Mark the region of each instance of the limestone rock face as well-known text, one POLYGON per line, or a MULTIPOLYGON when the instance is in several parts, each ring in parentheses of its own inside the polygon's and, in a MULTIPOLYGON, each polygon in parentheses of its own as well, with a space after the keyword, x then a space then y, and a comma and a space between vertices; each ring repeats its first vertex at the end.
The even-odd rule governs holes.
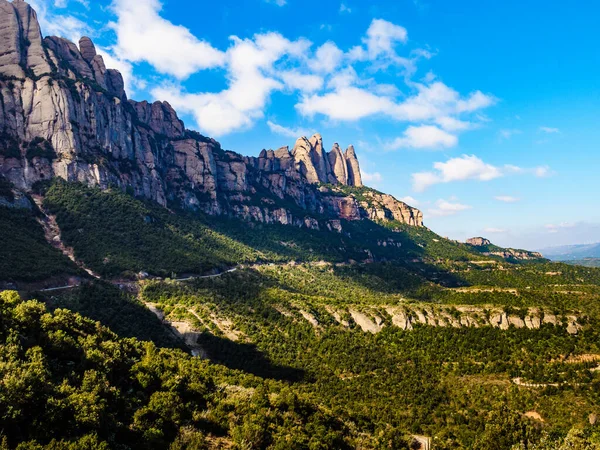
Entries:
POLYGON ((423 225, 420 212, 394 199, 363 187, 357 156, 352 146, 343 154, 338 144, 326 153, 321 135, 300 138, 292 149, 263 150, 258 157, 245 157, 233 152, 223 150, 218 142, 185 128, 174 109, 166 102, 137 102, 127 100, 122 74, 106 66, 90 38, 82 37, 77 45, 60 37, 42 37, 35 11, 22 0, 0 0, 0 80, 0 176, 7 177, 19 190, 27 192, 36 182, 56 177, 104 188, 115 186, 165 206, 172 204, 217 215, 227 215, 256 221, 343 232, 345 221, 372 219, 401 221, 418 226, 423 225), (27 150, 32 144, 41 150, 34 155, 27 150), (356 199, 359 194, 373 199, 365 203, 356 199), (340 190, 345 185, 358 189, 354 191, 340 190))
POLYGON ((316 134, 311 137, 309 141, 311 145, 310 154, 311 159, 316 171, 319 182, 328 182, 328 174, 330 173, 329 160, 324 150, 323 146, 323 142, 322 138, 320 134, 316 134))
POLYGON ((331 151, 328 155, 328 157, 332 173, 333 176, 329 175, 329 183, 335 184, 337 182, 343 185, 348 185, 348 169, 346 160, 337 142, 333 147, 331 151))
POLYGON ((498 256, 505 259, 528 260, 532 260, 543 259, 543 255, 541 253, 509 248, 501 248, 493 245, 488 239, 481 237, 475 237, 467 240, 466 243, 475 247, 485 247, 487 251, 482 252, 487 256, 498 256))
POLYGON ((48 73, 52 70, 45 53, 42 41, 42 37, 36 13, 28 4, 21 0, 15 0, 12 4, 5 0, 0 0, 0 74, 22 78, 25 74, 25 69, 29 69, 36 76, 48 73))
POLYGON ((467 239, 466 243, 475 246, 484 246, 491 245, 491 241, 485 238, 481 237, 476 237, 468 239, 467 239))
POLYGON ((92 41, 89 37, 82 37, 79 42, 79 47, 81 55, 88 63, 91 63, 97 54, 95 46, 92 41))
POLYGON ((130 103, 135 109, 138 117, 143 123, 147 125, 156 133, 171 138, 180 138, 184 136, 185 127, 182 121, 178 118, 176 113, 169 103, 157 101, 151 104, 146 101, 140 102, 136 102, 130 99, 130 103))
POLYGON ((346 160, 348 172, 348 184, 352 186, 361 187, 363 186, 358 160, 354 148, 351 144, 345 152, 344 156, 346 160))
POLYGON ((372 220, 381 221, 392 220, 418 227, 423 226, 423 215, 421 211, 402 202, 387 194, 383 194, 372 191, 364 195, 369 200, 361 202, 361 206, 366 212, 368 218, 372 220))
POLYGON ((292 152, 298 172, 306 179, 308 183, 318 183, 323 180, 314 163, 313 157, 314 153, 311 141, 309 141, 305 136, 297 140, 292 152))
POLYGON ((21 65, 22 59, 22 47, 19 18, 16 10, 12 4, 5 0, 0 1, 0 73, 6 76, 23 77, 24 71, 21 65))
POLYGON ((55 37, 46 37, 45 43, 58 59, 68 66, 68 69, 60 69, 65 73, 72 73, 73 77, 79 76, 93 80, 94 79, 91 67, 88 63, 82 56, 75 44, 63 38, 55 37))

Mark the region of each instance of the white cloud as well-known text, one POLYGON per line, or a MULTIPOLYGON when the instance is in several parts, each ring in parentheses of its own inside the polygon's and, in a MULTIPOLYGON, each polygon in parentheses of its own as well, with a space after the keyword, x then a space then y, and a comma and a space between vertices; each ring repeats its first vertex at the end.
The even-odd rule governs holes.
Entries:
POLYGON ((367 31, 367 36, 362 40, 366 46, 369 58, 373 60, 382 55, 386 55, 396 57, 395 46, 399 43, 406 43, 408 39, 408 34, 406 28, 392 23, 382 19, 374 19, 367 31))
POLYGON ((453 117, 444 116, 442 117, 435 118, 435 122, 439 125, 445 130, 450 131, 462 131, 470 129, 476 126, 472 122, 464 121, 460 120, 453 117))
POLYGON ((302 115, 311 117, 318 113, 324 114, 331 119, 338 120, 354 121, 377 114, 380 114, 389 109, 394 107, 394 103, 388 98, 372 94, 366 90, 355 87, 344 87, 323 95, 315 95, 304 97, 301 102, 295 106, 302 115))
POLYGON ((148 62, 161 73, 172 75, 183 80, 199 70, 223 66, 226 60, 225 53, 212 47, 209 43, 198 39, 185 27, 175 25, 158 15, 163 6, 159 0, 113 0, 112 8, 119 20, 112 25, 117 35, 117 43, 115 50, 118 57, 133 62, 148 62))
POLYGON ((174 107, 193 115, 201 129, 217 137, 252 126, 256 120, 263 117, 266 105, 273 91, 283 90, 286 85, 277 79, 273 69, 274 64, 285 55, 301 54, 307 46, 305 41, 290 41, 276 33, 267 33, 254 36, 252 40, 232 37, 233 46, 226 53, 229 87, 218 93, 187 93, 177 86, 167 85, 151 90, 155 98, 169 101, 174 107))
POLYGON ((468 205, 464 204, 451 200, 438 199, 435 203, 435 207, 428 210, 426 214, 430 217, 442 217, 454 215, 460 212, 471 209, 472 207, 468 205))
POLYGON ((519 201, 519 198, 518 198, 511 196, 503 195, 499 195, 501 196, 495 196, 494 198, 498 201, 506 203, 514 203, 519 201))
POLYGON ((343 51, 339 49, 335 43, 328 41, 319 47, 316 51, 314 56, 309 63, 309 67, 316 72, 320 72, 331 73, 339 66, 344 56, 343 51))
POLYGON ((450 123, 449 117, 459 114, 467 109, 473 109, 476 105, 482 108, 492 105, 495 101, 493 97, 485 95, 478 91, 465 98, 461 98, 457 92, 440 82, 435 82, 430 85, 414 84, 419 92, 399 104, 391 96, 373 94, 372 90, 354 86, 357 81, 355 71, 347 71, 335 78, 335 83, 328 84, 335 90, 322 95, 318 94, 303 97, 296 107, 301 114, 312 117, 317 114, 322 114, 333 120, 343 120, 352 121, 375 115, 384 115, 399 121, 407 121, 414 122, 440 119, 448 125, 458 126, 458 122, 450 123))
POLYGON ((192 115, 203 132, 218 136, 248 128, 265 115, 265 110, 274 92, 301 93, 295 108, 300 114, 310 117, 320 114, 332 120, 354 121, 373 116, 385 116, 399 122, 414 122, 394 145, 421 148, 436 147, 447 148, 457 145, 456 133, 473 127, 473 123, 461 116, 473 113, 494 104, 497 99, 478 90, 464 97, 432 76, 426 77, 428 84, 414 83, 403 79, 411 91, 399 102, 401 91, 396 84, 379 84, 374 78, 361 78, 353 64, 358 61, 368 62, 365 69, 371 75, 383 66, 394 64, 403 67, 405 77, 411 74, 418 59, 432 57, 431 52, 421 49, 412 50, 409 57, 398 56, 397 48, 408 41, 408 31, 403 27, 381 19, 373 19, 360 45, 345 53, 331 40, 313 50, 306 39, 291 41, 276 33, 257 34, 251 39, 231 38, 232 45, 227 50, 221 50, 194 36, 187 28, 173 24, 160 16, 162 0, 113 0, 112 8, 118 19, 112 26, 117 34, 117 43, 110 52, 114 60, 123 67, 125 76, 133 80, 132 63, 147 62, 159 72, 177 79, 179 84, 163 77, 160 86, 150 89, 155 98, 168 100, 177 108, 192 115), (227 88, 219 92, 187 92, 181 81, 193 74, 212 67, 225 71, 227 88))
POLYGON ((497 234, 501 234, 506 232, 508 230, 501 228, 489 227, 482 230, 486 233, 497 234))
POLYGON ((274 4, 281 7, 287 4, 287 1, 285 0, 264 0, 268 3, 274 4))
POLYGON ((412 175, 413 183, 413 189, 418 192, 422 192, 432 185, 440 183, 446 183, 454 181, 460 181, 472 179, 476 180, 487 181, 502 176, 502 172, 497 168, 492 165, 485 163, 480 159, 473 155, 463 155, 463 156, 450 159, 446 162, 438 162, 434 163, 435 172, 426 172, 416 173, 412 175))
POLYGON ((303 92, 310 93, 320 90, 325 82, 321 76, 310 74, 304 74, 296 70, 291 70, 289 71, 281 72, 280 75, 283 81, 287 87, 293 90, 299 90, 303 92))
MULTIPOLYGON (((433 185, 443 183, 470 180, 487 181, 513 174, 530 174, 538 177, 543 176, 547 176, 553 172, 546 166, 542 166, 534 168, 523 168, 512 165, 506 165, 499 167, 486 163, 479 158, 473 155, 464 155, 460 157, 452 158, 445 162, 438 162, 434 163, 434 171, 416 173, 412 174, 413 188, 416 192, 421 192, 433 185)), ((496 197, 496 199, 502 201, 500 198, 509 198, 507 197, 496 197)))
POLYGON ((267 121, 267 125, 273 133, 296 139, 303 136, 310 136, 314 133, 312 130, 301 128, 290 128, 282 126, 271 121, 267 121))
POLYGON ((390 150, 394 150, 402 148, 428 149, 449 148, 456 146, 458 142, 458 138, 435 126, 429 125, 423 125, 421 126, 409 126, 405 131, 402 137, 399 137, 386 145, 386 149, 390 150))
POLYGON ((65 38, 73 42, 77 43, 82 36, 92 34, 91 28, 85 23, 72 15, 64 14, 57 14, 50 11, 47 6, 47 0, 29 0, 28 2, 34 9, 37 13, 41 29, 44 36, 57 36, 65 38))
POLYGON ((369 183, 372 185, 376 185, 382 181, 383 179, 382 175, 378 172, 370 173, 366 172, 363 170, 361 170, 361 174, 363 182, 369 183))
POLYGON ((557 128, 543 126, 538 129, 541 131, 550 134, 556 133, 560 133, 560 130, 557 128))
POLYGON ((406 197, 399 198, 399 200, 409 205, 414 207, 419 206, 420 202, 411 196, 404 196, 406 197))
POLYGON ((346 5, 346 4, 342 2, 340 5, 339 12, 342 13, 351 13, 352 11, 352 9, 346 5))

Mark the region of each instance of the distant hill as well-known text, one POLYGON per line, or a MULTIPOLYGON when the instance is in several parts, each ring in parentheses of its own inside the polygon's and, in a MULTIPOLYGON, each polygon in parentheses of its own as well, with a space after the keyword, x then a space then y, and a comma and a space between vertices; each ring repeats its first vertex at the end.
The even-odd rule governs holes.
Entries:
POLYGON ((595 259, 600 258, 600 243, 595 243, 593 244, 586 244, 572 245, 552 247, 540 250, 540 251, 546 258, 557 261, 570 261, 588 259, 595 259))

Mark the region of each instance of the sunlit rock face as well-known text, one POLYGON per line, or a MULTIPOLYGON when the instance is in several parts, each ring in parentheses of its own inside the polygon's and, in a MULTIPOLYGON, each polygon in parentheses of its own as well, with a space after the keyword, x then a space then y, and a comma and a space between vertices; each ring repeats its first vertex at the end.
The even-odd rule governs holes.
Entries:
POLYGON ((223 150, 217 141, 186 129, 175 110, 166 102, 136 102, 127 98, 122 75, 118 71, 107 68, 90 37, 82 37, 77 45, 59 36, 43 38, 35 11, 22 0, 11 2, 0 0, 0 173, 22 190, 30 190, 36 182, 56 177, 106 189, 116 187, 165 206, 172 205, 216 215, 227 215, 268 223, 279 223, 316 229, 340 228, 343 220, 395 220, 417 226, 423 225, 421 212, 390 197, 367 189, 363 194, 372 196, 373 202, 359 201, 355 191, 340 189, 362 189, 362 182, 359 163, 352 145, 344 153, 336 143, 328 153, 321 135, 299 138, 292 149, 263 150, 258 157, 245 157, 234 152, 223 150))

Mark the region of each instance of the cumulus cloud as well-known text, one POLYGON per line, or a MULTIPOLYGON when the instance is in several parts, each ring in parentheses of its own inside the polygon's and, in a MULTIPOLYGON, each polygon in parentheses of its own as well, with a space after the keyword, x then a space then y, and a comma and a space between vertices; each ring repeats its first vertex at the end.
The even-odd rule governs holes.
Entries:
POLYGON ((369 173, 361 169, 361 173, 362 179, 365 183, 368 183, 372 185, 376 185, 382 181, 383 179, 382 175, 378 172, 369 173))
POLYGON ((494 196, 495 200, 506 203, 514 203, 519 201, 519 198, 518 198, 511 196, 503 195, 499 195, 501 196, 494 196))
POLYGON ((434 207, 427 210, 427 217, 442 217, 454 215, 458 213, 473 208, 469 205, 463 204, 453 200, 448 200, 440 199, 435 202, 434 207))
POLYGON ((495 99, 478 91, 471 94, 465 98, 461 98, 457 92, 440 82, 435 82, 429 85, 415 84, 418 92, 398 104, 391 96, 373 94, 371 89, 353 86, 354 81, 353 77, 347 75, 343 78, 344 84, 337 82, 334 91, 323 94, 316 94, 303 97, 296 107, 301 114, 311 117, 317 114, 321 114, 333 120, 339 120, 352 121, 375 115, 384 115, 396 120, 413 122, 434 120, 438 120, 456 129, 458 122, 451 122, 448 118, 467 111, 472 112, 479 108, 485 108, 495 103, 495 99))
MULTIPOLYGON (((73 42, 77 43, 82 36, 87 35, 92 35, 92 30, 86 23, 75 17, 69 14, 58 13, 54 12, 49 8, 46 0, 29 0, 28 3, 36 10, 41 29, 45 36, 49 36, 53 35, 65 38, 73 42)), ((63 6, 59 3, 56 7, 62 8, 63 6)), ((64 6, 67 6, 65 2, 64 6)))
POLYGON ((229 74, 229 87, 218 93, 185 93, 179 86, 167 85, 153 89, 152 93, 155 98, 169 101, 174 107, 193 115, 201 129, 217 137, 252 126, 254 122, 264 116, 264 109, 273 91, 284 89, 285 85, 275 77, 272 71, 274 63, 287 54, 296 54, 303 51, 306 44, 302 41, 290 41, 277 33, 256 34, 253 39, 240 39, 232 36, 233 45, 226 53, 226 63, 229 74))
POLYGON ((485 163, 479 158, 473 155, 463 155, 463 156, 450 159, 446 162, 438 162, 434 163, 435 172, 428 172, 416 173, 412 175, 414 190, 420 192, 435 184, 442 183, 447 183, 455 181, 460 181, 472 179, 486 181, 503 176, 501 170, 490 164, 485 163))
POLYGON ((404 196, 406 197, 399 198, 399 200, 411 206, 415 206, 413 207, 419 206, 420 202, 416 199, 411 196, 404 196))
POLYGON ((488 181, 512 174, 532 174, 539 177, 541 173, 547 173, 550 171, 546 166, 527 169, 512 165, 507 165, 499 167, 486 163, 482 160, 474 155, 463 155, 460 157, 452 158, 445 162, 438 162, 434 163, 434 170, 425 172, 416 173, 412 174, 413 189, 418 192, 422 192, 431 186, 437 184, 469 180, 488 181))
POLYGON ((281 7, 287 4, 287 1, 285 0, 264 0, 268 3, 274 4, 281 7))
POLYGON ((298 90, 302 92, 309 93, 319 90, 322 88, 324 81, 322 77, 317 75, 302 73, 296 70, 282 71, 280 75, 286 87, 292 90, 298 90))
MULTIPOLYGON (((111 8, 118 18, 112 26, 118 36, 110 55, 125 69, 125 75, 134 81, 132 64, 147 62, 163 75, 159 85, 150 90, 156 99, 167 100, 179 109, 192 115, 202 131, 218 136, 249 128, 264 116, 273 92, 298 93, 299 99, 294 108, 302 115, 311 118, 320 115, 334 121, 354 121, 375 116, 386 117, 398 122, 413 123, 404 134, 391 143, 391 147, 448 148, 456 145, 458 133, 474 127, 473 121, 464 117, 495 104, 496 98, 476 90, 465 97, 431 75, 422 83, 411 82, 408 78, 419 59, 433 56, 429 50, 415 49, 400 57, 398 50, 408 42, 408 32, 404 27, 381 19, 373 19, 359 45, 344 51, 332 40, 315 47, 306 38, 290 41, 278 33, 261 33, 250 39, 231 38, 229 48, 222 50, 195 36, 186 28, 161 18, 162 0, 114 0, 111 8), (217 68, 224 71, 228 87, 220 92, 190 92, 185 89, 185 79, 199 71, 217 68), (406 92, 394 84, 379 84, 372 76, 378 69, 391 63, 404 69, 406 92), (356 64, 362 72, 357 74, 356 64)), ((280 6, 285 2, 274 0, 280 6)))
POLYGON ((199 70, 223 66, 226 59, 225 53, 213 47, 208 43, 197 38, 187 28, 173 24, 159 15, 163 4, 158 0, 114 0, 111 7, 118 18, 117 22, 112 25, 117 35, 117 44, 114 50, 120 58, 133 62, 148 62, 161 73, 172 75, 183 80, 199 70))
POLYGON ((313 133, 313 131, 305 128, 295 128, 285 127, 271 121, 267 121, 267 125, 273 133, 292 138, 296 139, 302 136, 311 136, 313 133))
POLYGON ((399 137, 384 146, 389 150, 396 150, 402 148, 429 149, 450 148, 456 146, 458 142, 458 138, 435 126, 429 125, 424 125, 420 126, 411 126, 407 128, 402 137, 399 137))
POLYGON ((408 34, 406 28, 392 23, 382 19, 374 19, 371 24, 363 41, 367 48, 368 55, 370 59, 375 59, 382 55, 387 55, 392 57, 396 57, 395 46, 400 43, 406 43, 408 39, 408 34))
POLYGON ((309 62, 309 67, 316 72, 320 72, 331 73, 340 65, 344 56, 344 52, 338 48, 336 44, 330 41, 328 41, 322 45, 316 50, 314 58, 309 62))

